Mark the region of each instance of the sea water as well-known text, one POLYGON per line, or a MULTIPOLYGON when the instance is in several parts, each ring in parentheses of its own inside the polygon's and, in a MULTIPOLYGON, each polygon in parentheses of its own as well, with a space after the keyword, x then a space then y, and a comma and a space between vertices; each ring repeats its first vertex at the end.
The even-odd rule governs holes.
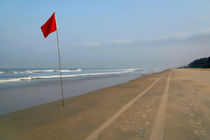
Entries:
MULTIPOLYGON (((0 88, 4 88, 21 85, 29 84, 35 82, 41 81, 58 80, 60 77, 60 70, 53 69, 47 68, 0 68, 0 88)), ((64 79, 83 79, 91 77, 103 76, 108 75, 116 75, 126 73, 131 73, 139 71, 143 71, 145 70, 141 68, 123 69, 90 69, 86 68, 86 69, 77 68, 75 69, 62 69, 61 71, 63 80, 64 79)))

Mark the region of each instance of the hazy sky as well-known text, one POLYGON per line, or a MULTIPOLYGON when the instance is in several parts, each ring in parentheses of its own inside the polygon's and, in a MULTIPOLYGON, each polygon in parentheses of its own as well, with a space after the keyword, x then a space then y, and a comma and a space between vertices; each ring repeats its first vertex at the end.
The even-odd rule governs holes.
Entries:
POLYGON ((60 41, 62 61, 64 67, 93 67, 106 68, 111 67, 115 68, 130 67, 174 67, 186 64, 197 58, 210 56, 210 0, 176 0, 172 1, 166 0, 67 0, 58 1, 52 0, 0 0, 0 67, 57 67, 57 57, 56 34, 52 34, 45 40, 40 29, 40 28, 55 10, 56 12, 60 41))

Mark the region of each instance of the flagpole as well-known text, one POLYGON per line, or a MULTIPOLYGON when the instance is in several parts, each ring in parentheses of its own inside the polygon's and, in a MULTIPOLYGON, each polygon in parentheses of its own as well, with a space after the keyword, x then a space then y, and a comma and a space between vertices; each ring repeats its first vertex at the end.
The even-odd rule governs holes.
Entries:
POLYGON ((64 105, 64 100, 63 87, 63 83, 62 74, 61 69, 62 71, 61 65, 62 67, 61 62, 60 51, 59 42, 58 31, 56 18, 55 11, 52 16, 49 18, 45 24, 41 26, 41 29, 45 38, 51 33, 55 31, 56 31, 57 40, 58 54, 59 71, 60 75, 60 80, 61 90, 62 102, 63 107, 64 105))
MULTIPOLYGON (((59 66, 60 78, 61 90, 62 102, 62 106, 64 106, 64 101, 63 88, 63 83, 62 74, 61 69, 62 71, 61 64, 60 51, 59 43, 58 30, 58 28, 56 32, 57 40, 58 52, 59 66)), ((56 24, 56 26, 57 26, 57 25, 56 24)))

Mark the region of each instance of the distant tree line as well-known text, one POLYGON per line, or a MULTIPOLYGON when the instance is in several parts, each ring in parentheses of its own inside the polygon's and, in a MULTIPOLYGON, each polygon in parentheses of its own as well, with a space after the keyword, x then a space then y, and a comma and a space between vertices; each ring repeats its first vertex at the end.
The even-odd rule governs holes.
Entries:
POLYGON ((188 65, 187 67, 190 68, 210 68, 210 57, 206 58, 202 58, 195 60, 189 64, 188 65))

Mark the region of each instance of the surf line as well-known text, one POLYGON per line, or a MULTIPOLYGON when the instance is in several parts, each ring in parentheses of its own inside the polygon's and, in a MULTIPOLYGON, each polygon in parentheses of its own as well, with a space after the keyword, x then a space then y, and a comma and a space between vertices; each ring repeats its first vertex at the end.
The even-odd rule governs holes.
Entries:
POLYGON ((169 89, 171 76, 171 71, 170 73, 167 80, 166 86, 164 90, 164 92, 162 96, 161 103, 159 108, 158 113, 156 117, 152 132, 150 139, 151 140, 163 140, 163 139, 165 124, 166 116, 167 106, 169 91, 168 93, 169 89))
POLYGON ((110 125, 124 112, 135 102, 141 97, 145 94, 160 80, 165 74, 163 74, 163 75, 159 77, 148 87, 133 99, 124 106, 111 117, 101 125, 95 130, 87 137, 86 138, 85 140, 96 140, 101 133, 110 125))

